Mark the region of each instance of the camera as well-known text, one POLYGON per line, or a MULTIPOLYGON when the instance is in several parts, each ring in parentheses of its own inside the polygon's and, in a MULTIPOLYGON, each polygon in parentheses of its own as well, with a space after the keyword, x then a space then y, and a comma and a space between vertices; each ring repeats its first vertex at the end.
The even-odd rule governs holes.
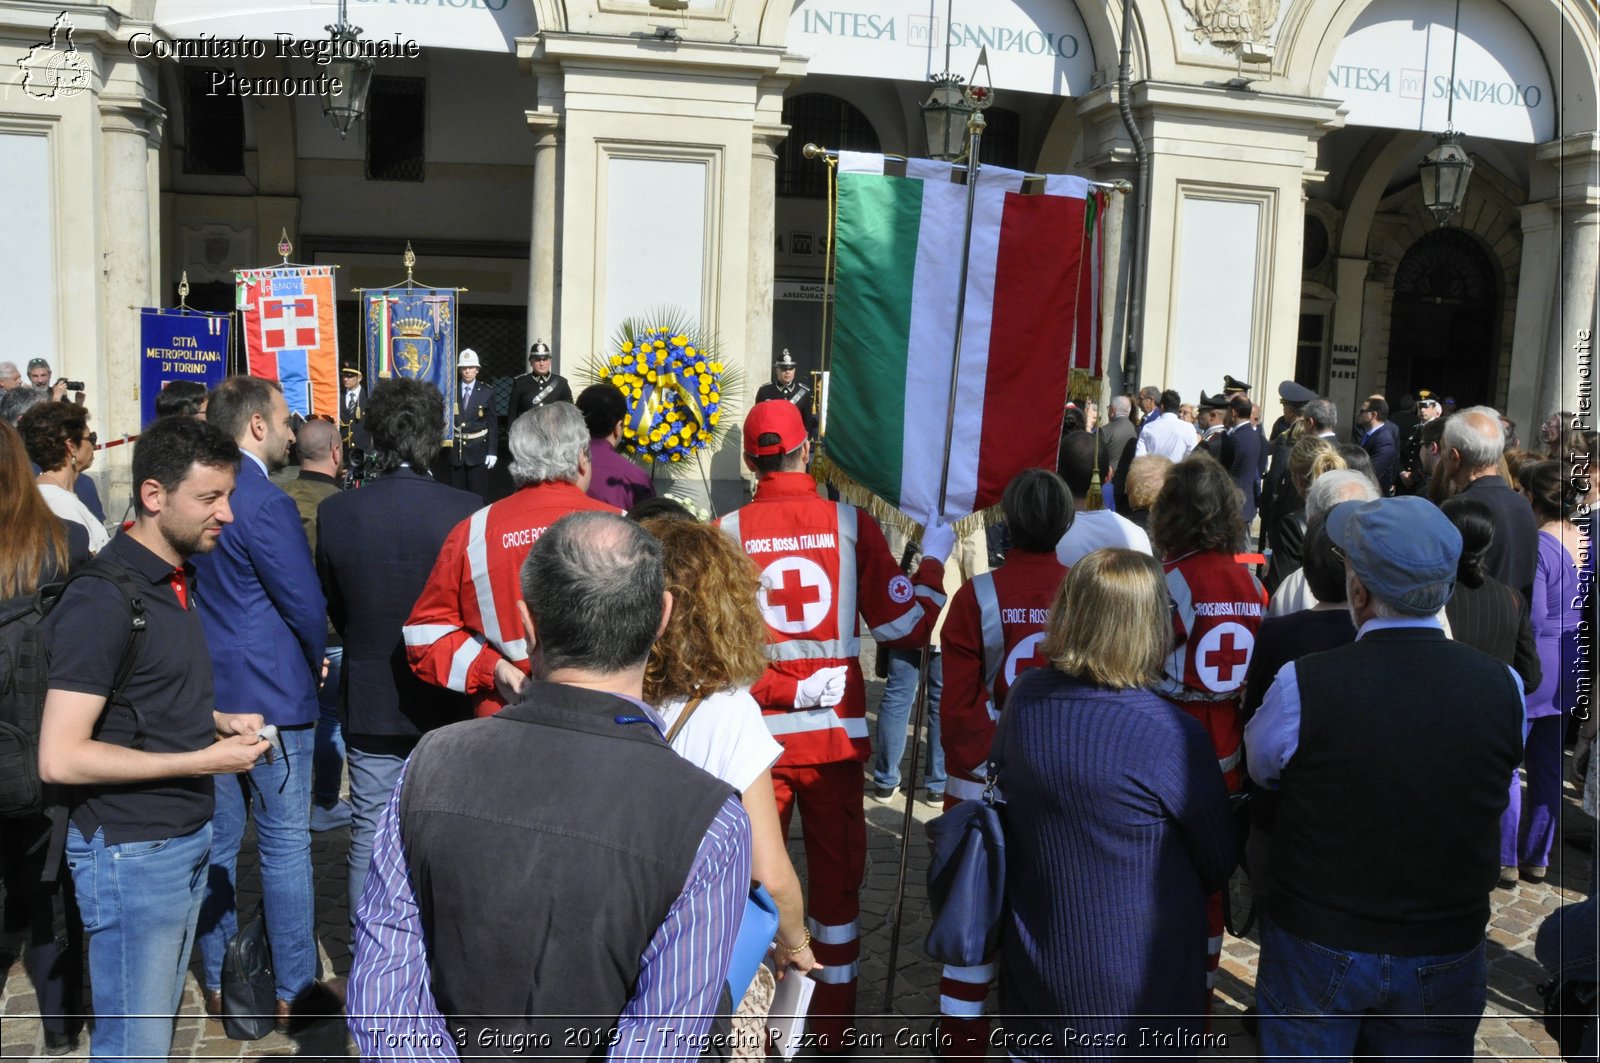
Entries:
POLYGON ((80 392, 86 390, 85 382, 81 381, 65 380, 64 378, 63 382, 67 391, 80 392))

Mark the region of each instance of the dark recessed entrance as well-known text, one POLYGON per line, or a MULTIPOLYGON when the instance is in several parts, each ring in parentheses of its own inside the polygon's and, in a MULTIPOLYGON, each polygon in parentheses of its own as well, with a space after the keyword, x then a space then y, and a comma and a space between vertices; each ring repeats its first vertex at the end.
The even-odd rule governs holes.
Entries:
POLYGON ((1456 399, 1458 407, 1495 403, 1501 293, 1495 263, 1473 237, 1457 229, 1443 228, 1424 236, 1406 253, 1396 272, 1389 347, 1387 394, 1392 404, 1401 396, 1425 388, 1456 399))

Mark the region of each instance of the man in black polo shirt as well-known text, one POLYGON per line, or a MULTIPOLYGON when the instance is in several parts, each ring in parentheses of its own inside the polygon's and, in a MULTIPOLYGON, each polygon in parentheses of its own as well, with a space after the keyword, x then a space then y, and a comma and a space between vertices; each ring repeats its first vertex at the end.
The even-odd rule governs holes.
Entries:
POLYGON ((1358 630, 1355 643, 1284 664, 1245 731, 1250 775, 1282 796, 1270 854, 1271 887, 1256 984, 1262 1059, 1384 1057, 1470 1059, 1486 996, 1485 930, 1500 866, 1499 821, 1523 746, 1524 691, 1509 665, 1444 636, 1436 615, 1452 595, 1462 539, 1447 517, 1424 499, 1406 497, 1340 503, 1327 514, 1327 535, 1344 560, 1348 607, 1358 630))
POLYGON ((40 735, 40 777, 71 788, 66 853, 87 937, 95 1017, 91 1047, 93 1058, 167 1057, 203 894, 210 844, 214 775, 247 771, 270 744, 257 736, 263 720, 255 714, 231 715, 215 711, 211 669, 199 616, 194 610, 192 554, 210 551, 232 516, 229 502, 240 452, 218 429, 198 420, 171 418, 155 423, 138 442, 132 459, 138 519, 99 554, 92 567, 118 568, 130 578, 148 624, 135 665, 116 701, 107 708, 116 671, 131 637, 131 609, 109 577, 75 580, 48 618, 49 682, 40 735))

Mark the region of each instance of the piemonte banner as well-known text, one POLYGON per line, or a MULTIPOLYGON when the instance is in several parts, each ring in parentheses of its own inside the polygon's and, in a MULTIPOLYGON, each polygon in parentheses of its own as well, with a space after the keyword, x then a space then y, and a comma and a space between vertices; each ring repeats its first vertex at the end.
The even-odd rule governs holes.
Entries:
POLYGON ((155 420, 155 402, 160 391, 173 381, 186 380, 200 384, 209 390, 222 382, 227 373, 231 315, 206 313, 178 308, 141 308, 140 355, 141 370, 140 377, 141 425, 147 426, 155 420))
MULTIPOLYGON (((365 344, 367 355, 366 376, 370 386, 392 377, 420 380, 434 384, 444 396, 452 395, 456 349, 456 290, 415 287, 374 290, 364 293, 365 344)), ((447 418, 445 440, 452 439, 453 418, 447 418)))
POLYGON ((904 177, 886 174, 882 155, 841 152, 838 162, 834 315, 826 454, 839 473, 921 525, 940 515, 948 524, 996 505, 1008 480, 1025 467, 1054 468, 1071 369, 1098 370, 1091 326, 1098 293, 1089 183, 1080 177, 1049 176, 1042 194, 1021 194, 1024 173, 992 166, 978 169, 946 502, 940 514, 939 499, 967 190, 952 181, 952 163, 908 160, 904 177))
POLYGON ((241 314, 248 374, 280 383, 290 410, 308 418, 320 415, 338 420, 340 387, 337 333, 335 328, 333 266, 282 266, 237 271, 235 305, 241 314))

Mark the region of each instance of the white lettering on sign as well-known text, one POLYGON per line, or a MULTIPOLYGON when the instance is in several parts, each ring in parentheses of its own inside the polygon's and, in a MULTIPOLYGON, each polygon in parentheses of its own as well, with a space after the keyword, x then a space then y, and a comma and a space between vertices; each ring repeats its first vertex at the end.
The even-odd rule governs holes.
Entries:
POLYGON ((1543 142, 1555 137, 1555 110, 1550 72, 1542 53, 1524 25, 1499 0, 1461 0, 1458 34, 1455 0, 1375 0, 1352 24, 1329 67, 1324 95, 1344 102, 1347 124, 1436 132, 1453 120, 1455 127, 1466 134, 1531 143, 1543 142))
POLYGON ((1260 602, 1201 602, 1194 605, 1195 616, 1235 616, 1258 617, 1264 615, 1260 602))

